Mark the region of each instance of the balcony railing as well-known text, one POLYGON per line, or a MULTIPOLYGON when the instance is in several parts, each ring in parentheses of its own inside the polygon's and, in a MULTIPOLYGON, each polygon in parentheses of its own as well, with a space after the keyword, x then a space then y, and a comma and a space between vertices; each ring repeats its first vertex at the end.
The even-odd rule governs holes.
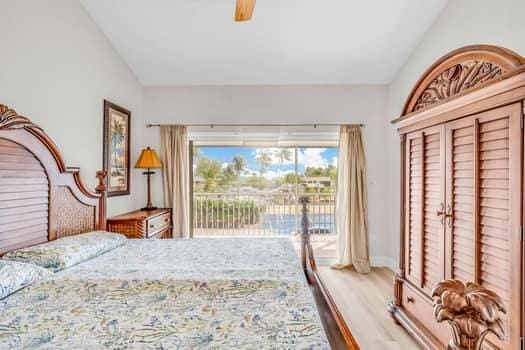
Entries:
POLYGON ((263 193, 257 192, 218 192, 216 193, 193 193, 193 230, 194 236, 247 235, 288 235, 298 233, 301 227, 301 211, 299 198, 305 196, 310 197, 309 214, 311 233, 327 234, 335 232, 335 193, 290 193, 268 192, 263 193))

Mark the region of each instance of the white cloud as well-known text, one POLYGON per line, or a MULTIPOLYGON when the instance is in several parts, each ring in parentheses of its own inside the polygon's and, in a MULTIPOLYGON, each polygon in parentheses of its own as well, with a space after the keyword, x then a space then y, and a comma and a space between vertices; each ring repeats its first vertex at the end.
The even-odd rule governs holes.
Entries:
POLYGON ((336 156, 334 157, 333 157, 332 161, 332 165, 336 167, 337 167, 338 163, 338 157, 336 156))
POLYGON ((328 167, 328 161, 321 154, 326 151, 326 148, 305 148, 299 152, 298 156, 298 160, 300 164, 304 164, 305 167, 328 167))

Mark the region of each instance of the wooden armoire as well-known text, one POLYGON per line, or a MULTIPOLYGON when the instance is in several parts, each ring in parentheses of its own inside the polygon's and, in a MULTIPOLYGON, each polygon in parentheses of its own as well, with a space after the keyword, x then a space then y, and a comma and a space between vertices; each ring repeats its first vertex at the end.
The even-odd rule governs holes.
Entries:
POLYGON ((437 323, 433 314, 431 290, 436 283, 446 279, 453 279, 477 283, 500 295, 508 312, 503 317, 506 339, 502 341, 493 336, 487 337, 483 345, 485 349, 523 349, 524 321, 523 273, 525 264, 523 254, 523 152, 525 84, 525 59, 510 50, 488 45, 475 45, 456 50, 442 57, 425 72, 410 94, 401 117, 393 121, 401 137, 401 185, 400 252, 399 269, 395 275, 394 300, 387 306, 393 317, 426 349, 444 349, 451 338, 450 329, 446 323, 437 323))

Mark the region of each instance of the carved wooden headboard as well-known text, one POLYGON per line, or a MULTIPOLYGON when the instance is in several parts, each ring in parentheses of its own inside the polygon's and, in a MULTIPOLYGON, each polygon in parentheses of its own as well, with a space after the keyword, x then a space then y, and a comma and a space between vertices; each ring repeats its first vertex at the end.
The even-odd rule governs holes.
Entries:
POLYGON ((78 169, 66 167, 58 148, 45 132, 27 118, 19 115, 13 110, 0 104, 0 255, 12 250, 33 245, 63 237, 86 232, 97 229, 106 229, 106 204, 104 180, 105 172, 97 172, 99 183, 95 193, 88 190, 81 181, 78 169))
POLYGON ((465 93, 502 79, 525 64, 525 59, 513 51, 500 47, 488 45, 471 45, 453 51, 438 59, 421 77, 410 94, 405 104, 402 116, 416 112, 465 93))

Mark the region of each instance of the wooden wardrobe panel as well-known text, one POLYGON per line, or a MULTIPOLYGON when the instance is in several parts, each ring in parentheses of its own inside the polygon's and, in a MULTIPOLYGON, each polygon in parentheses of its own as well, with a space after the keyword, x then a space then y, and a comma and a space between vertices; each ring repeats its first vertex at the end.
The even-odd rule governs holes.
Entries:
POLYGON ((520 132, 521 104, 514 104, 461 119, 446 124, 447 190, 446 201, 451 210, 452 216, 447 220, 446 237, 447 252, 445 262, 447 278, 476 282, 497 293, 503 300, 508 311, 507 315, 502 315, 508 337, 507 341, 502 342, 492 337, 488 339, 502 349, 517 349, 519 344, 520 304, 520 251, 514 248, 520 245, 521 202, 521 137, 520 132))
POLYGON ((439 126, 407 135, 406 161, 406 214, 406 255, 407 279, 424 290, 428 296, 433 285, 444 278, 443 256, 444 252, 444 229, 438 213, 444 205, 444 127, 439 126))
POLYGON ((443 254, 444 248, 444 229, 441 217, 437 214, 443 209, 445 201, 444 194, 445 174, 444 170, 445 160, 445 135, 443 126, 439 126, 423 130, 423 157, 424 161, 423 166, 423 200, 424 214, 422 224, 423 230, 422 234, 423 240, 422 249, 422 263, 423 267, 422 278, 422 286, 427 294, 430 295, 432 287, 444 278, 443 254))
POLYGON ((405 258, 405 264, 407 271, 407 279, 418 285, 421 283, 421 255, 420 251, 421 241, 422 187, 422 134, 418 132, 413 134, 407 135, 406 144, 406 181, 406 195, 405 210, 406 216, 405 249, 406 253, 405 258))
POLYGON ((446 124, 446 172, 447 184, 446 193, 447 211, 451 216, 446 219, 446 232, 447 252, 445 260, 446 277, 466 281, 474 281, 475 257, 474 232, 477 224, 476 191, 477 172, 476 168, 477 158, 477 138, 476 134, 477 126, 477 118, 470 117, 446 124))
POLYGON ((488 338, 505 349, 518 349, 520 341, 520 324, 521 282, 520 263, 521 255, 519 247, 521 243, 520 233, 521 217, 521 176, 522 163, 521 158, 522 143, 520 123, 522 110, 520 102, 477 115, 479 127, 479 223, 475 253, 477 257, 476 280, 482 285, 498 294, 504 300, 508 313, 503 317, 508 337, 506 341, 500 342, 493 337, 488 338))

